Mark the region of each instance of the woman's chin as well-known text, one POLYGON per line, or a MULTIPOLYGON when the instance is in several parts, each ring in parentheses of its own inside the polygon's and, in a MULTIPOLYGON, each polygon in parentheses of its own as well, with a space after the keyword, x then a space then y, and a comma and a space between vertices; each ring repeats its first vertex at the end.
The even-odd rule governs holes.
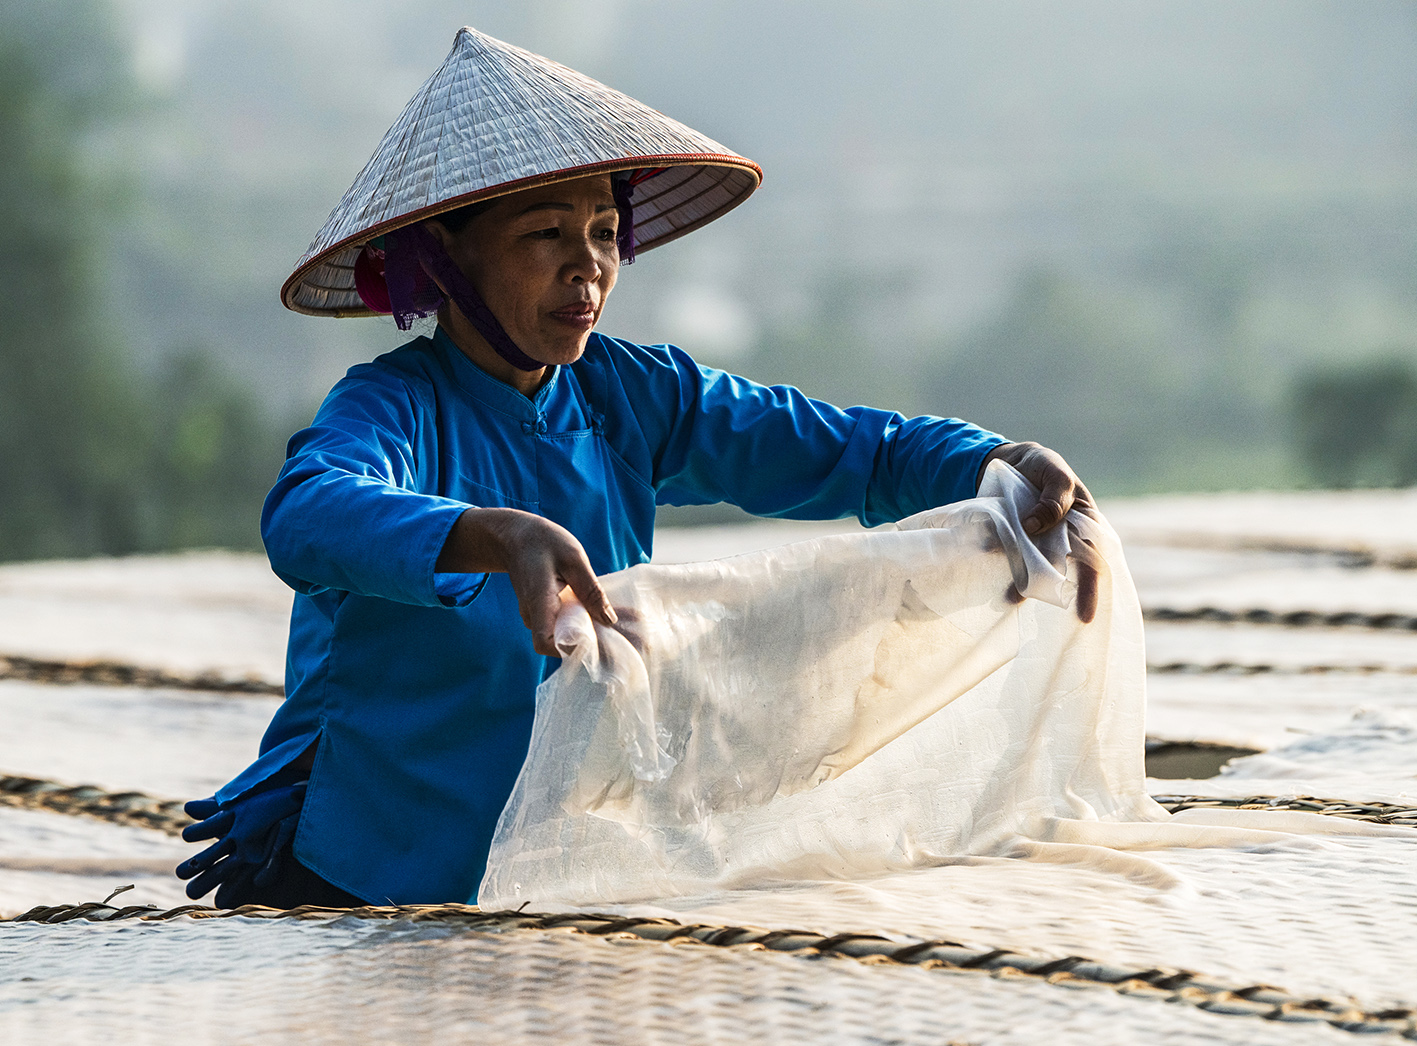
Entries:
POLYGON ((587 331, 575 338, 560 338, 552 340, 544 340, 531 349, 523 350, 534 359, 549 366, 558 365, 566 366, 575 363, 584 353, 590 332, 587 331))

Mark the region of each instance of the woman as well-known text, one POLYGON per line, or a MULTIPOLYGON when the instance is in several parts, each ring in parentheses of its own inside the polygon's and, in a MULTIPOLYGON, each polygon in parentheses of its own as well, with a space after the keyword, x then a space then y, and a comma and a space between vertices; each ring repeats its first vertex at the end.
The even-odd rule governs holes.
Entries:
POLYGON ((623 263, 732 209, 759 184, 753 163, 635 101, 549 61, 464 28, 448 58, 404 111, 283 289, 284 303, 301 312, 340 315, 392 312, 401 327, 436 312, 437 332, 348 372, 291 447, 262 519, 273 569, 295 589, 285 699, 263 740, 260 759, 210 799, 192 803, 188 838, 218 841, 178 869, 194 899, 217 885, 219 906, 447 902, 474 897, 494 827, 526 752, 537 684, 556 667, 551 631, 566 587, 606 625, 617 620, 595 577, 649 559, 656 505, 731 502, 759 515, 887 521, 973 495, 986 460, 1003 456, 1045 492, 1029 527, 1053 527, 1085 491, 1058 455, 951 419, 905 417, 868 408, 836 409, 785 387, 766 388, 698 365, 673 346, 637 346, 594 331, 623 263))

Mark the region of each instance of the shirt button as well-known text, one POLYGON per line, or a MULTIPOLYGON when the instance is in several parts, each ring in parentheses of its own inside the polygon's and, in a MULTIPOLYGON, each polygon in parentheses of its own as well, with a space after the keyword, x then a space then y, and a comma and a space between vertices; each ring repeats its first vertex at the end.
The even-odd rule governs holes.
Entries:
POLYGON ((535 426, 535 431, 539 434, 545 434, 548 430, 548 425, 544 416, 538 416, 535 426))

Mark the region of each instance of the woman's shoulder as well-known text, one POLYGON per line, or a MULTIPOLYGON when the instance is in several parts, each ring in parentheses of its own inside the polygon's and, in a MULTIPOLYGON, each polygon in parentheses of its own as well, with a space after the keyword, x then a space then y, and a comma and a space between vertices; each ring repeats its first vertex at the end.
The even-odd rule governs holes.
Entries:
POLYGON ((438 365, 436 350, 432 340, 426 337, 418 337, 397 348, 349 368, 344 376, 334 387, 332 393, 362 389, 370 392, 399 390, 419 396, 422 389, 429 387, 435 382, 438 365))
POLYGON ((438 364, 436 348, 432 339, 420 336, 390 351, 383 353, 372 360, 351 367, 345 376, 358 379, 378 381, 430 381, 438 364))
POLYGON ((326 396, 316 417, 329 421, 342 417, 395 417, 407 419, 425 413, 436 399, 434 394, 436 359, 431 339, 420 337, 369 361, 351 366, 326 396))
POLYGON ((645 344, 594 332, 589 339, 582 359, 576 366, 576 370, 595 370, 615 375, 621 384, 636 385, 647 383, 655 384, 665 379, 675 379, 697 374, 701 368, 682 348, 669 343, 645 344))

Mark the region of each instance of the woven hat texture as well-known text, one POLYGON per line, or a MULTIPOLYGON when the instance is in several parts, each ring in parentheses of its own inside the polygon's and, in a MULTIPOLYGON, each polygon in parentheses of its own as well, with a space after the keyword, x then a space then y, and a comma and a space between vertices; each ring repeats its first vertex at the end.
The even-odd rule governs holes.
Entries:
POLYGON ((712 221, 746 199, 762 180, 759 166, 705 136, 631 98, 565 66, 465 27, 459 31, 448 57, 412 98, 327 220, 281 290, 284 305, 300 313, 337 316, 372 315, 354 288, 354 264, 363 245, 374 237, 480 199, 596 173, 647 167, 668 168, 635 189, 634 222, 638 252, 648 250, 712 221))

